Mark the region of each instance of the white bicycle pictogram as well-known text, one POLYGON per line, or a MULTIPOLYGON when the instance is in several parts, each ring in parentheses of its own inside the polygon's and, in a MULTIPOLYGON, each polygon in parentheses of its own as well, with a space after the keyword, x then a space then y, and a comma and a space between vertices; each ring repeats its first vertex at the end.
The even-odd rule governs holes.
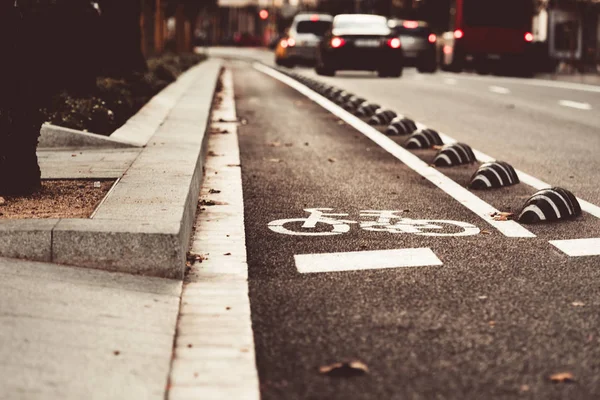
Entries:
POLYGON ((309 213, 308 217, 302 218, 282 219, 270 222, 267 226, 274 232, 288 235, 307 236, 329 236, 343 234, 349 232, 352 224, 359 224, 360 228, 367 231, 378 232, 413 234, 421 236, 446 237, 469 236, 480 234, 480 230, 474 225, 461 221, 414 219, 402 217, 402 211, 390 210, 365 210, 360 212, 360 218, 376 218, 375 220, 363 221, 356 221, 345 219, 338 219, 334 217, 348 217, 347 213, 331 213, 332 208, 309 208, 303 210, 309 213), (331 225, 331 229, 326 231, 321 230, 315 231, 299 231, 288 228, 291 224, 303 222, 301 229, 316 229, 317 224, 331 225))
POLYGON ((349 232, 350 228, 350 224, 356 224, 356 221, 336 219, 330 217, 344 217, 349 215, 347 214, 343 213, 325 213, 325 211, 332 211, 332 208, 309 208, 303 210, 311 214, 305 218, 282 219, 270 222, 268 226, 272 231, 283 234, 307 236, 326 236, 337 235, 349 232), (298 232, 287 229, 284 225, 295 222, 303 222, 302 228, 307 229, 315 229, 318 223, 332 225, 333 227, 332 231, 318 232, 298 232))

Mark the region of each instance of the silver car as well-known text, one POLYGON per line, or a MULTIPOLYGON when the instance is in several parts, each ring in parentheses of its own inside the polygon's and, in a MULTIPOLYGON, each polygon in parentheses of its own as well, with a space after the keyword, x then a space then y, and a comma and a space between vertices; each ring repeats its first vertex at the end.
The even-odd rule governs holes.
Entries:
POLYGON ((280 42, 276 51, 276 64, 292 67, 298 64, 313 64, 316 60, 316 49, 325 33, 331 28, 333 17, 327 14, 298 14, 293 20, 286 36, 280 42))

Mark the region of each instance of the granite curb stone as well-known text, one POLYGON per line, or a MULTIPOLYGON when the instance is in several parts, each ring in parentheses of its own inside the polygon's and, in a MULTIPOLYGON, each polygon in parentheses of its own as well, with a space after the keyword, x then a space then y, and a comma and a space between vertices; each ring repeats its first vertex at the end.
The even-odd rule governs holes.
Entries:
POLYGON ((140 153, 96 211, 92 219, 31 220, 0 220, 0 257, 24 258, 36 261, 48 261, 61 264, 175 279, 183 279, 186 254, 191 234, 203 173, 203 163, 206 151, 207 133, 215 90, 221 71, 222 61, 210 58, 183 74, 180 79, 163 91, 119 130, 118 140, 144 146, 140 153), (129 128, 132 135, 126 136, 129 128))

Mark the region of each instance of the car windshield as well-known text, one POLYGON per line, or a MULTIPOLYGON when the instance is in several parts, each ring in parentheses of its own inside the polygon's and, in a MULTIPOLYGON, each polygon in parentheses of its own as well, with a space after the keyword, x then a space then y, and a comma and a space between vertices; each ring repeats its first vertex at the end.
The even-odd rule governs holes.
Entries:
POLYGON ((465 25, 469 27, 495 27, 521 29, 530 29, 531 21, 533 13, 530 2, 522 0, 464 0, 464 15, 465 25))
POLYGON ((296 32, 299 34, 313 34, 317 36, 324 36, 327 31, 331 26, 331 22, 327 21, 301 21, 297 23, 296 32))
POLYGON ((410 28, 406 28, 401 25, 394 27, 394 32, 398 35, 406 36, 421 37, 425 37, 429 35, 430 31, 431 30, 427 27, 410 28))
POLYGON ((334 28, 341 29, 353 28, 362 29, 373 29, 371 28, 379 29, 383 28, 388 30, 387 21, 385 17, 373 16, 346 16, 342 18, 336 18, 334 21, 334 28))

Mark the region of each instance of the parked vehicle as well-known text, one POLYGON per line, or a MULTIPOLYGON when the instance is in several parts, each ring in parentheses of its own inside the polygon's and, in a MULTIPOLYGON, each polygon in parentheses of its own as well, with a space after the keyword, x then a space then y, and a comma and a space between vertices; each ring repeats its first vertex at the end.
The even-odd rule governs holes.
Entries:
POLYGON ((394 31, 396 35, 400 38, 404 56, 404 60, 405 66, 415 66, 420 73, 432 73, 437 70, 436 47, 437 36, 431 29, 427 23, 423 21, 392 19, 387 23, 394 31))
POLYGON ((341 14, 334 18, 331 30, 326 33, 317 50, 317 59, 316 72, 321 75, 333 76, 338 70, 364 70, 377 71, 380 77, 401 77, 403 69, 403 53, 400 40, 389 27, 386 18, 382 16, 359 14, 341 14))
POLYGON ((531 65, 529 56, 533 37, 531 32, 533 12, 532 2, 521 0, 453 0, 450 25, 451 31, 444 33, 439 42, 438 52, 442 69, 456 72, 460 72, 466 67, 471 66, 481 73, 488 72, 494 64, 510 65, 524 73, 530 73, 531 65))
POLYGON ((276 64, 289 67, 293 67, 297 64, 314 64, 316 57, 316 49, 321 39, 330 28, 332 23, 333 17, 327 14, 297 14, 293 21, 286 36, 279 40, 276 50, 275 60, 276 64))

